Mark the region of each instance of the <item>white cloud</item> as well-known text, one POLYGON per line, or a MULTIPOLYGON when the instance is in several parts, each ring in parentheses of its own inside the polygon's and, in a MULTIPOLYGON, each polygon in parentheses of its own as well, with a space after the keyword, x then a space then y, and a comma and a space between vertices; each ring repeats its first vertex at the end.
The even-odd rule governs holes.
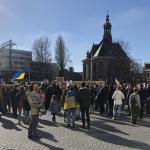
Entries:
POLYGON ((0 13, 7 15, 12 15, 12 12, 4 3, 0 2, 0 13))

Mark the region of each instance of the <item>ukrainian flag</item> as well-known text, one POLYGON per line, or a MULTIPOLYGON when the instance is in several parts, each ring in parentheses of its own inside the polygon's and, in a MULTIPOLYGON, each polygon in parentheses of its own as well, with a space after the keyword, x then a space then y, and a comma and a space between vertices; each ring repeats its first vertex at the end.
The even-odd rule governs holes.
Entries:
POLYGON ((15 80, 13 79, 17 80, 21 80, 24 79, 26 73, 28 69, 26 68, 13 75, 12 79, 15 80))

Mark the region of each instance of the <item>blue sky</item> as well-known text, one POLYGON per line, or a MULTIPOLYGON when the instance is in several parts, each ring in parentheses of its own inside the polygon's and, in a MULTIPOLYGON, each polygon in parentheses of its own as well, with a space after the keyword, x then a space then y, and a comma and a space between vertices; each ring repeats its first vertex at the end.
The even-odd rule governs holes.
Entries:
POLYGON ((32 45, 35 39, 41 36, 48 36, 51 42, 51 48, 53 57, 54 55, 54 47, 57 36, 61 34, 64 38, 66 45, 69 50, 72 61, 71 66, 74 66, 75 71, 82 71, 82 59, 84 59, 86 55, 87 50, 89 50, 93 43, 98 43, 102 39, 103 31, 103 26, 107 10, 109 10, 110 18, 112 25, 112 35, 114 40, 121 39, 130 43, 130 55, 137 59, 141 63, 150 62, 150 1, 148 0, 0 0, 0 44, 12 38, 17 44, 18 49, 32 50, 32 45))

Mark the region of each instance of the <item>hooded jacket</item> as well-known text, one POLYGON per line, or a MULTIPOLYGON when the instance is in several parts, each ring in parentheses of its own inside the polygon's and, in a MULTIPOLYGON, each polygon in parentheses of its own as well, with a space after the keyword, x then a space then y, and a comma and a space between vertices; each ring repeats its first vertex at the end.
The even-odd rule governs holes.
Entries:
POLYGON ((121 90, 115 90, 115 91, 112 96, 112 99, 114 99, 114 105, 122 105, 122 101, 125 97, 121 90))

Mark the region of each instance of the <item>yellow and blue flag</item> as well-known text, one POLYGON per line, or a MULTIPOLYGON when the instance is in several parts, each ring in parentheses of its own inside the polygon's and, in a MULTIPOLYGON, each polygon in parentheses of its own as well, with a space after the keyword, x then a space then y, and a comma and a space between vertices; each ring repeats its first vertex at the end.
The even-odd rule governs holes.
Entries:
POLYGON ((28 70, 26 67, 25 69, 24 69, 13 75, 12 79, 15 80, 13 79, 17 80, 21 80, 24 79, 25 75, 28 70))

